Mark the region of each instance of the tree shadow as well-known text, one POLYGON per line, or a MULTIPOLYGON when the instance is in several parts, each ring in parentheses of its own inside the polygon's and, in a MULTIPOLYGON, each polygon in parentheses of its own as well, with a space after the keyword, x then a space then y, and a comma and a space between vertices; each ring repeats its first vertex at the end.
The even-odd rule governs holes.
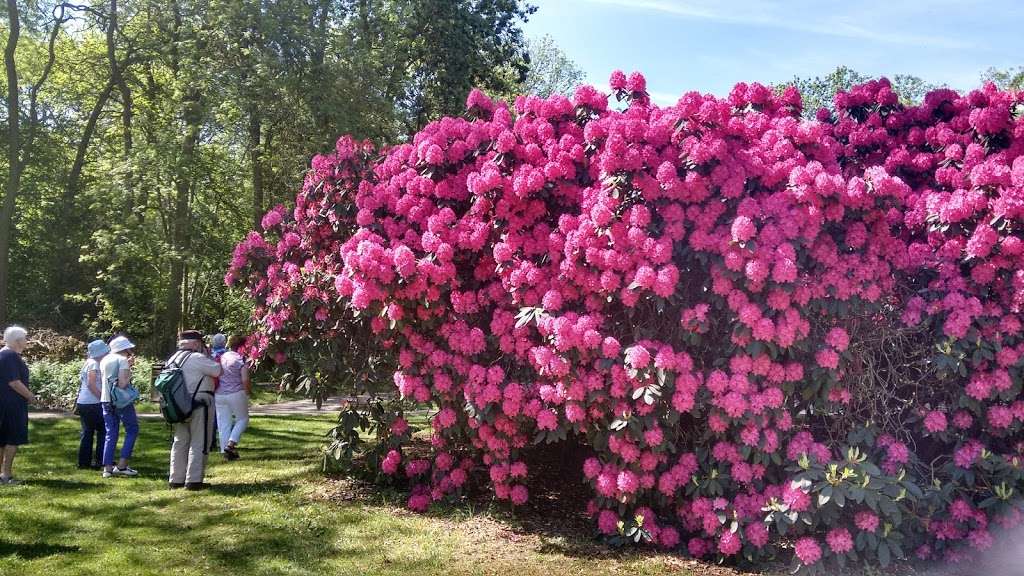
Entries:
MULTIPOLYGON (((66 491, 81 490, 88 490, 95 489, 96 485, 94 483, 77 480, 42 478, 34 479, 29 480, 30 485, 66 491)), ((96 472, 97 476, 101 473, 96 472)))
POLYGON ((31 543, 9 542, 5 540, 0 540, 0 557, 9 556, 14 555, 26 560, 30 560, 55 555, 78 552, 80 547, 38 542, 31 543))
POLYGON ((288 483, 276 481, 269 482, 237 483, 211 483, 208 489, 211 493, 220 495, 238 497, 266 494, 277 494, 282 495, 290 493, 294 490, 294 486, 288 483))

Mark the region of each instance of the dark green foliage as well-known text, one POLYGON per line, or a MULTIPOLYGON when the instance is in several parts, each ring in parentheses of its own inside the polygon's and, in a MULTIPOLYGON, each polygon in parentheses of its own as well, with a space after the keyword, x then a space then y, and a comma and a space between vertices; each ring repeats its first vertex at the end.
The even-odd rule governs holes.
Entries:
MULTIPOLYGON (((388 143, 401 140, 437 116, 460 113, 472 86, 504 96, 518 91, 529 70, 521 25, 534 9, 519 0, 388 0, 282 0, 278 2, 155 0, 97 0, 73 5, 47 1, 17 3, 22 29, 15 53, 21 96, 18 106, 22 172, 14 210, 7 321, 86 334, 128 331, 150 352, 163 355, 173 343, 171 333, 184 326, 224 332, 248 330, 249 305, 222 285, 232 248, 269 207, 292 196, 301 185, 311 155, 330 149, 340 133, 388 143)), ((7 182, 9 139, 3 138, 0 176, 7 182)), ((7 42, 6 9, 0 44, 7 42)), ((0 114, 5 127, 9 111, 5 105, 0 114)), ((0 77, 0 92, 6 93, 6 81, 0 77)))

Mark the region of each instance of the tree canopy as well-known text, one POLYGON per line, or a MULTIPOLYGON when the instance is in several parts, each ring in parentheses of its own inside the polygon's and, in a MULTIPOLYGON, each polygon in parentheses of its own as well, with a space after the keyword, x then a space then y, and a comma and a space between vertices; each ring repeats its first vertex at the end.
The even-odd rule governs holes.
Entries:
MULTIPOLYGON (((93 0, 74 4, 43 0, 8 0, 3 8, 0 44, 7 48, 1 90, 7 97, 0 118, 6 128, 0 164, 5 202, 0 221, 0 292, 0 319, 86 331, 128 330, 156 350, 168 346, 170 334, 184 324, 238 330, 248 321, 248 306, 222 286, 232 247, 274 204, 291 197, 301 184, 311 156, 330 148, 339 134, 347 133, 381 142, 400 142, 437 116, 459 113, 472 86, 500 95, 518 92, 525 81, 541 82, 528 60, 529 45, 520 28, 535 8, 517 0, 292 0, 245 2, 226 0, 93 0)), ((556 72, 572 66, 561 57, 556 72)))

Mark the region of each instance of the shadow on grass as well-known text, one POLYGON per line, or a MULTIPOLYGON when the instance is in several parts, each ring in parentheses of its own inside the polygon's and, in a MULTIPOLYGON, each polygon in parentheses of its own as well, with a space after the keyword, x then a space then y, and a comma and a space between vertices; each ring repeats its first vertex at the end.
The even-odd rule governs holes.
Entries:
MULTIPOLYGON (((96 484, 79 480, 56 479, 48 478, 35 478, 31 480, 31 485, 52 489, 65 491, 86 490, 90 490, 95 489, 96 484)), ((94 472, 98 477, 101 472, 94 472)))
POLYGON ((4 540, 0 540, 0 557, 9 556, 17 556, 26 560, 30 560, 54 555, 70 553, 79 551, 80 547, 45 543, 39 542, 31 543, 9 542, 4 540))
MULTIPOLYGON (((193 493, 166 488, 169 429, 162 423, 143 420, 132 466, 140 471, 140 478, 100 480, 99 472, 75 470, 75 449, 78 443, 78 421, 32 421, 31 443, 16 464, 27 484, 18 489, 19 499, 0 503, 0 534, 14 534, 28 544, 0 542, 0 565, 22 568, 19 562, 47 556, 52 575, 97 573, 164 574, 168 565, 182 566, 189 573, 231 574, 292 573, 303 576, 320 573, 315 567, 332 560, 359 567, 386 561, 389 573, 408 564, 400 557, 388 559, 378 548, 382 537, 416 538, 404 525, 382 527, 380 519, 362 509, 328 509, 301 496, 303 478, 308 476, 329 422, 300 417, 257 417, 243 439, 242 465, 237 471, 211 454, 212 473, 210 490, 193 493), (70 561, 59 556, 77 552, 70 561), (192 553, 201 550, 201 563, 192 553)), ((409 573, 431 571, 429 560, 408 562, 409 573)))
POLYGON ((219 482, 210 485, 209 492, 219 495, 241 497, 257 495, 263 495, 274 494, 281 495, 290 493, 294 490, 294 486, 288 483, 276 481, 269 482, 237 483, 223 483, 219 482))
MULTIPOLYGON (((654 555, 655 551, 626 547, 611 547, 598 535, 594 521, 584 513, 590 491, 582 474, 583 462, 590 452, 577 439, 571 438, 561 442, 530 447, 522 452, 522 458, 529 466, 530 474, 527 486, 531 497, 524 506, 514 507, 506 501, 497 500, 489 486, 479 483, 480 477, 464 487, 464 498, 457 502, 436 502, 425 515, 447 521, 462 522, 482 517, 501 526, 503 531, 535 538, 534 551, 545 554, 557 554, 578 559, 611 558, 625 560, 654 555)), ((376 485, 364 478, 358 478, 339 473, 329 475, 334 479, 348 484, 336 500, 361 502, 377 506, 405 508, 409 496, 408 486, 386 487, 376 485)))

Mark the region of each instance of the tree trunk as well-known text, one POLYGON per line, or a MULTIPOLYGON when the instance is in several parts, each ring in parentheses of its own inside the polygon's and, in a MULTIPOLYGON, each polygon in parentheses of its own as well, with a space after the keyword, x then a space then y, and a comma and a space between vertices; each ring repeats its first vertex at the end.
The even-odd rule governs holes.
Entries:
POLYGON ((183 313, 183 294, 185 275, 185 258, 190 248, 191 226, 190 196, 195 153, 201 125, 200 97, 198 92, 194 88, 183 103, 185 126, 185 130, 175 168, 175 191, 174 212, 172 216, 172 251, 169 283, 167 288, 164 325, 159 337, 170 342, 170 337, 180 331, 186 319, 183 313))
MULTIPOLYGON (((316 17, 317 34, 312 51, 311 58, 313 65, 312 70, 313 74, 312 79, 313 85, 317 87, 315 94, 322 93, 324 80, 327 76, 325 70, 326 56, 329 40, 331 12, 331 0, 320 0, 316 17)), ((318 144, 329 139, 332 134, 328 114, 326 114, 318 97, 314 96, 311 105, 318 144)))
POLYGON ((81 176, 92 136, 94 135, 99 118, 112 92, 114 85, 109 80, 99 94, 88 118, 81 137, 76 147, 76 152, 61 199, 61 218, 65 221, 73 216, 72 212, 74 201, 80 185, 81 176))
POLYGON ((29 97, 28 132, 23 144, 23 148, 27 156, 31 155, 34 141, 39 122, 38 115, 38 95, 49 76, 55 63, 55 44, 62 25, 66 21, 63 4, 59 9, 59 16, 55 19, 49 35, 48 43, 47 60, 43 70, 37 82, 29 88, 29 97))
POLYGON ((8 162, 9 170, 7 186, 0 211, 0 325, 6 325, 8 313, 10 247, 14 237, 14 223, 15 201, 19 192, 21 171, 19 122, 20 118, 18 78, 15 59, 15 53, 20 35, 20 16, 18 10, 17 0, 7 0, 8 26, 8 35, 4 56, 7 84, 8 144, 8 162))
POLYGON ((253 202, 253 215, 254 229, 259 230, 264 210, 264 193, 262 163, 261 120, 258 110, 254 108, 250 110, 249 127, 249 136, 248 140, 252 174, 253 202))
POLYGON ((95 133, 98 121, 113 89, 113 83, 109 80, 98 96, 88 118, 81 137, 76 147, 76 153, 62 193, 58 213, 58 222, 68 223, 57 237, 54 267, 50 273, 50 285, 54 290, 64 292, 58 288, 70 277, 75 277, 70 272, 77 254, 71 243, 77 227, 73 227, 70 223, 82 221, 76 216, 75 204, 81 182, 81 175, 92 138, 95 133))
POLYGON ((106 49, 110 72, 110 82, 118 88, 121 98, 122 110, 121 114, 123 137, 122 159, 126 170, 124 180, 126 202, 125 206, 126 212, 131 213, 135 207, 134 186, 134 173, 131 163, 131 155, 133 146, 132 135, 132 114, 133 102, 131 92, 124 78, 121 64, 117 60, 116 50, 118 27, 118 0, 110 0, 106 37, 106 49))

